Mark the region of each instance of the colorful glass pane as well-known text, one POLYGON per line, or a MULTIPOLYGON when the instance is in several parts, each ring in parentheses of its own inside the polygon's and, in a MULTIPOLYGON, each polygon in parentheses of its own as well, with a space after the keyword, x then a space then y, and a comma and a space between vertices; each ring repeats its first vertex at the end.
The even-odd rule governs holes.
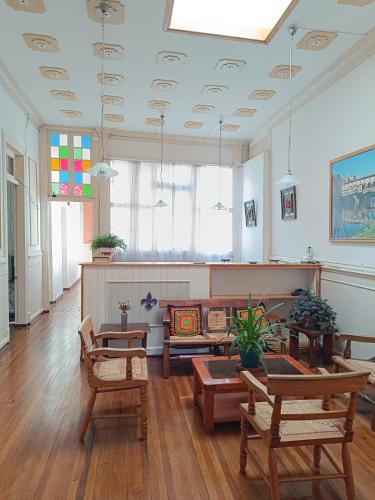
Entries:
POLYGON ((90 197, 92 193, 91 178, 89 174, 85 173, 91 166, 91 137, 87 135, 62 134, 54 132, 49 135, 50 163, 50 172, 51 192, 53 196, 66 196, 73 195, 79 197, 90 197))
POLYGON ((87 197, 91 196, 92 192, 92 186, 89 184, 83 184, 82 193, 83 191, 83 196, 87 197))

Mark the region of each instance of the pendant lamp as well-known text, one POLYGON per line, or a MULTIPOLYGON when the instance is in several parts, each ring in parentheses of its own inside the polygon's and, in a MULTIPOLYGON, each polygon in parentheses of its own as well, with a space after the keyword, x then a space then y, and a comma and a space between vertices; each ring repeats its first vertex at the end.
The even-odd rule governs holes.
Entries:
POLYGON ((293 108, 293 73, 292 75, 293 67, 293 54, 294 36, 297 31, 297 29, 294 25, 289 28, 290 39, 289 68, 289 128, 288 151, 288 166, 286 174, 278 180, 275 184, 280 186, 287 187, 299 185, 300 181, 295 177, 292 171, 292 130, 293 108))
POLYGON ((223 120, 220 119, 219 122, 219 185, 218 202, 211 208, 214 210, 220 211, 224 211, 228 210, 226 206, 222 203, 221 198, 222 176, 222 144, 222 128, 223 120))
POLYGON ((86 171, 89 175, 105 180, 118 175, 118 171, 112 168, 104 159, 104 104, 103 100, 104 90, 104 46, 105 24, 105 17, 110 16, 111 8, 109 4, 105 2, 101 2, 99 6, 99 10, 101 14, 101 90, 100 94, 101 104, 101 114, 100 137, 100 144, 99 149, 101 156, 101 160, 86 171))
POLYGON ((163 187, 163 157, 164 135, 164 116, 163 112, 160 116, 161 120, 161 125, 160 146, 160 196, 159 200, 155 203, 154 207, 157 208, 163 208, 169 205, 162 199, 163 187))

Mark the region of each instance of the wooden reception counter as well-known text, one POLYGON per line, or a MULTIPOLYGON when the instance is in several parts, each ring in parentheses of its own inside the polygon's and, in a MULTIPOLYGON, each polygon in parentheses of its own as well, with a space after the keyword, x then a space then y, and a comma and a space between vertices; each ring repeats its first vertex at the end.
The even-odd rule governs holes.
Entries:
POLYGON ((227 263, 191 263, 181 262, 177 263, 167 262, 120 262, 98 263, 88 262, 81 264, 82 318, 89 313, 92 317, 95 329, 98 330, 101 324, 118 322, 120 315, 117 305, 119 301, 130 300, 133 306, 129 314, 129 322, 149 322, 152 330, 148 340, 148 349, 151 355, 160 353, 162 348, 162 310, 157 305, 148 310, 141 302, 150 293, 154 299, 207 299, 212 297, 221 298, 246 298, 250 291, 255 299, 262 296, 271 301, 289 301, 296 298, 290 294, 297 288, 312 289, 318 294, 320 293, 320 264, 261 263, 257 264, 227 263))

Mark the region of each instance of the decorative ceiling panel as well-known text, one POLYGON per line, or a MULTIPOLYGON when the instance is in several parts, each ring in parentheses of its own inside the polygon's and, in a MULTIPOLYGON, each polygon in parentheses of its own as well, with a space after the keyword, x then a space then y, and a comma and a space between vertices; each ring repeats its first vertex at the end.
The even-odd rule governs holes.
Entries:
POLYGON ((328 46, 337 36, 336 32, 314 31, 306 33, 304 37, 297 43, 297 47, 300 49, 317 51, 322 50, 328 47, 328 46))
POLYGON ((76 96, 74 92, 70 91, 58 90, 51 90, 51 94, 53 98, 69 101, 74 101, 76 100, 76 96))
MULTIPOLYGON (((124 48, 120 45, 103 43, 104 60, 122 60, 124 57, 124 48)), ((97 58, 101 59, 102 55, 102 43, 98 42, 93 44, 93 50, 94 54, 97 58)))
MULTIPOLYGON (((108 12, 105 18, 105 24, 124 24, 124 5, 120 2, 116 0, 107 0, 105 1, 109 6, 108 12)), ((87 11, 89 19, 90 19, 96 22, 101 22, 102 14, 99 7, 101 0, 87 0, 87 11)))
POLYGON ((276 93, 276 91, 272 90, 260 89, 256 89, 258 90, 254 90, 249 96, 249 99, 256 100, 270 100, 276 93))
POLYGON ((43 14, 46 10, 43 0, 5 0, 5 3, 10 7, 16 10, 29 12, 34 13, 43 14))
POLYGON ((34 34, 28 33, 24 33, 23 36, 26 44, 30 49, 43 52, 57 53, 60 51, 58 43, 56 39, 50 36, 44 35, 34 34))
MULTIPOLYGON (((269 77, 279 79, 289 79, 290 77, 290 69, 289 65, 279 65, 272 69, 270 73, 269 72, 269 77)), ((292 79, 293 78, 303 69, 299 66, 292 66, 291 71, 292 75, 292 79)))
POLYGON ((63 68, 52 67, 44 66, 43 66, 39 68, 39 69, 41 73, 45 78, 49 79, 66 81, 69 80, 69 76, 67 70, 63 68))

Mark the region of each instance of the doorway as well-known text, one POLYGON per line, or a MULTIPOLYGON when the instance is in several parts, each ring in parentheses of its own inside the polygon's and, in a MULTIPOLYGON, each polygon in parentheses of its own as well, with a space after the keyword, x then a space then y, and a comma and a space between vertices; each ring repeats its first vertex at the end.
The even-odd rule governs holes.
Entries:
POLYGON ((16 239, 17 235, 16 224, 17 189, 17 185, 8 179, 7 184, 7 229, 8 251, 8 294, 9 316, 9 323, 14 325, 16 318, 16 296, 17 298, 16 281, 17 274, 16 270, 17 264, 16 253, 17 243, 16 239))

